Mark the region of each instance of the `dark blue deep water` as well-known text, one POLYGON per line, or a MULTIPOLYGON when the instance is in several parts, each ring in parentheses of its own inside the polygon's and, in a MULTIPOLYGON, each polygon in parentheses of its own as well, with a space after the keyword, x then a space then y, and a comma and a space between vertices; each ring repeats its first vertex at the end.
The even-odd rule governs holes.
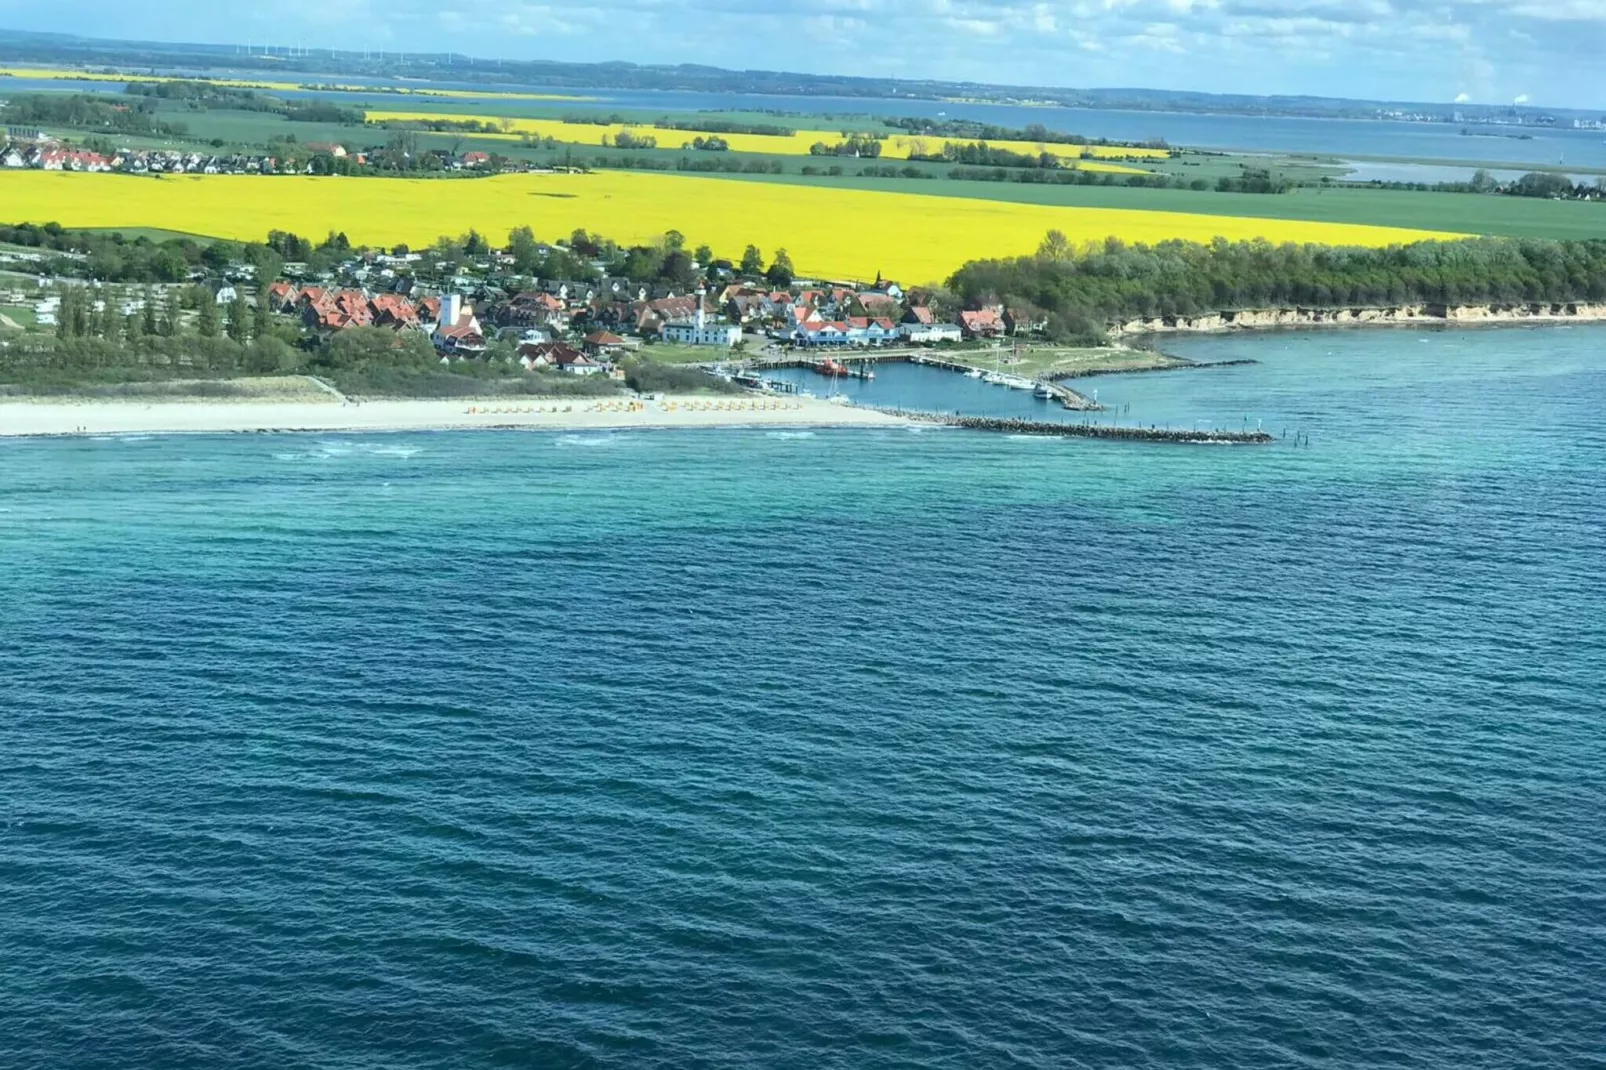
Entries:
POLYGON ((1310 447, 1145 447, 936 430, 182 437, 0 442, 0 1068, 827 1067, 1591 1067, 1606 1066, 1606 330, 1379 332, 1213 340, 1178 348, 1204 359, 1259 355, 1259 366, 1099 380, 1105 397, 1147 418, 1303 427, 1310 447))

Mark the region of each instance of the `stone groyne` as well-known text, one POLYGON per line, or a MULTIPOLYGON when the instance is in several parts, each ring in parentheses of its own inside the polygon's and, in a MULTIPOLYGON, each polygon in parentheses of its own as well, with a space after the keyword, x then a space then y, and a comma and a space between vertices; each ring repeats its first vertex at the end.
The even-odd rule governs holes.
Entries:
POLYGON ((937 424, 972 430, 1018 434, 1186 444, 1268 444, 1275 441, 1274 436, 1261 430, 1248 431, 1180 429, 1029 420, 887 409, 881 411, 910 421, 937 424))
POLYGON ((1606 303, 1568 302, 1458 305, 1422 304, 1371 307, 1311 308, 1298 307, 1214 312, 1191 316, 1171 316, 1134 319, 1112 325, 1108 330, 1111 338, 1156 333, 1215 332, 1325 326, 1406 325, 1486 325, 1511 323, 1606 322, 1606 303))

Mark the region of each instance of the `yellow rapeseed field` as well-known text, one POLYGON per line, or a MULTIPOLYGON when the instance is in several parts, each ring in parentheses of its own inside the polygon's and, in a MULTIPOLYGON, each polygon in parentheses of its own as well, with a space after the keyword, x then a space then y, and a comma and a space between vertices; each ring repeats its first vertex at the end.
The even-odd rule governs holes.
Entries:
POLYGON ((1138 243, 1177 238, 1204 241, 1217 237, 1375 246, 1457 235, 1384 227, 1146 211, 1059 207, 906 193, 831 188, 650 172, 500 176, 480 179, 226 176, 133 177, 124 175, 23 171, 0 173, 0 214, 8 221, 57 222, 70 227, 163 229, 243 240, 261 240, 271 228, 315 238, 340 230, 357 244, 420 246, 473 228, 498 241, 514 226, 529 225, 541 239, 557 239, 580 227, 626 243, 648 242, 672 229, 731 258, 752 242, 768 256, 785 246, 800 272, 820 277, 869 279, 879 272, 911 284, 939 280, 968 259, 1028 254, 1051 228, 1061 230, 1074 242, 1100 242, 1110 235, 1138 243))
MULTIPOLYGON (((365 114, 370 123, 430 121, 492 123, 499 124, 504 133, 490 136, 517 140, 525 135, 551 137, 562 142, 599 146, 604 135, 611 140, 623 132, 654 137, 662 148, 678 148, 700 135, 694 131, 655 128, 650 124, 605 124, 571 123, 553 119, 372 109, 365 114)), ((996 147, 1018 152, 1037 153, 1047 150, 1089 171, 1135 174, 1149 173, 1140 168, 1102 161, 1113 157, 1166 158, 1167 151, 1155 149, 1131 149, 1109 146, 1075 146, 1004 140, 988 142, 996 147), (1079 158, 1085 150, 1093 159, 1079 158)), ((796 130, 790 135, 720 134, 732 151, 807 156, 812 145, 821 142, 832 144, 842 141, 843 131, 796 130)), ((939 152, 947 139, 892 136, 885 141, 884 158, 907 159, 913 151, 939 152)))
MULTIPOLYGON (((478 100, 585 101, 596 98, 569 95, 441 89, 426 86, 412 87, 379 87, 349 84, 325 83, 315 78, 300 82, 206 78, 185 79, 204 82, 224 87, 276 91, 296 91, 315 87, 327 91, 478 100)), ((35 80, 140 83, 170 81, 178 77, 55 68, 0 67, 0 88, 4 88, 4 78, 8 76, 35 80)))

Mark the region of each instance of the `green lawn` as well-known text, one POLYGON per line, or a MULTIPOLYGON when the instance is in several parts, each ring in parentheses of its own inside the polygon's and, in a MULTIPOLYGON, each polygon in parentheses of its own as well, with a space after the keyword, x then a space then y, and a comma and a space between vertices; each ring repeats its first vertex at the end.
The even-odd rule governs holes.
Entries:
POLYGON ((107 228, 82 228, 89 231, 108 234, 119 233, 131 242, 143 237, 153 242, 158 243, 174 240, 186 240, 205 245, 210 245, 218 239, 209 236, 155 228, 105 227, 107 228))
POLYGON ((693 346, 668 343, 657 343, 640 348, 638 352, 640 356, 659 363, 676 364, 702 363, 732 359, 741 354, 724 348, 708 346, 693 346))
POLYGON ((0 330, 12 329, 3 321, 8 320, 22 330, 37 327, 37 319, 32 307, 0 306, 0 317, 5 317, 0 322, 0 330))

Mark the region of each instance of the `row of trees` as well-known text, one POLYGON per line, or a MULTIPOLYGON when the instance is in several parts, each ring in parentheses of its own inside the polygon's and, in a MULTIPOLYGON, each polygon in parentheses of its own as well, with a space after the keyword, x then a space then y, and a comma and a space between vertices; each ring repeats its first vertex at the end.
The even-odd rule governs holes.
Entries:
POLYGON ((888 125, 902 129, 915 136, 960 138, 987 141, 1026 141, 1036 143, 1154 148, 1169 149, 1168 143, 1162 139, 1151 139, 1138 145, 1104 139, 1091 139, 1083 135, 1054 131, 1039 123, 1029 124, 1023 128, 1015 129, 976 121, 957 119, 936 119, 921 117, 901 117, 887 120, 888 125))
POLYGON ((71 127, 111 134, 176 137, 188 132, 185 124, 159 121, 155 117, 156 105, 153 100, 141 100, 131 105, 115 97, 103 94, 25 94, 10 98, 0 109, 0 126, 25 127, 71 127))
POLYGON ((121 234, 67 229, 55 223, 41 224, 0 225, 0 243, 63 254, 41 264, 43 275, 126 283, 178 283, 197 275, 219 277, 232 266, 243 263, 254 268, 257 278, 270 279, 279 275, 285 257, 262 243, 238 244, 224 241, 200 242, 185 237, 156 241, 143 235, 130 239, 121 234))
POLYGON ((810 146, 810 154, 816 156, 839 156, 863 158, 878 158, 882 153, 882 141, 873 135, 865 134, 852 134, 844 137, 843 141, 835 143, 816 142, 810 146))
POLYGON ((998 302, 1028 312, 1039 309, 1056 338, 1102 338, 1106 325, 1123 319, 1198 315, 1216 311, 1292 307, 1394 307, 1411 304, 1517 304, 1606 300, 1606 240, 1558 242, 1528 239, 1491 238, 1414 244, 1380 249, 1216 240, 1209 244, 1174 241, 1153 245, 1128 245, 1113 239, 1096 248, 1076 248, 1060 232, 1050 232, 1034 257, 967 262, 950 280, 950 287, 971 307, 998 302))
POLYGON ((943 163, 954 163, 972 166, 1034 168, 1049 170, 1060 169, 1063 165, 1061 158, 1050 152, 1023 153, 1001 148, 982 141, 972 142, 945 142, 939 152, 934 153, 910 152, 910 160, 943 163))
POLYGON ((119 103, 115 97, 99 94, 89 95, 114 106, 127 108, 127 98, 137 98, 137 107, 153 111, 155 101, 168 101, 194 111, 217 110, 275 112, 292 121, 350 124, 361 124, 365 118, 363 110, 316 98, 289 100, 245 88, 220 85, 212 82, 174 79, 160 82, 137 82, 128 84, 123 91, 124 103, 119 103))
POLYGON ((99 338, 114 343, 149 337, 173 338, 190 331, 202 338, 228 337, 240 344, 268 333, 269 319, 266 299, 258 300, 253 308, 240 290, 226 306, 220 306, 212 289, 202 286, 170 288, 163 291, 102 287, 93 290, 82 286, 67 286, 58 291, 60 303, 57 314, 56 336, 60 339, 99 338))
POLYGON ((601 143, 605 148, 611 146, 626 150, 637 149, 652 149, 657 147, 657 138, 652 135, 644 135, 636 134, 629 130, 621 130, 615 135, 602 134, 601 143))

